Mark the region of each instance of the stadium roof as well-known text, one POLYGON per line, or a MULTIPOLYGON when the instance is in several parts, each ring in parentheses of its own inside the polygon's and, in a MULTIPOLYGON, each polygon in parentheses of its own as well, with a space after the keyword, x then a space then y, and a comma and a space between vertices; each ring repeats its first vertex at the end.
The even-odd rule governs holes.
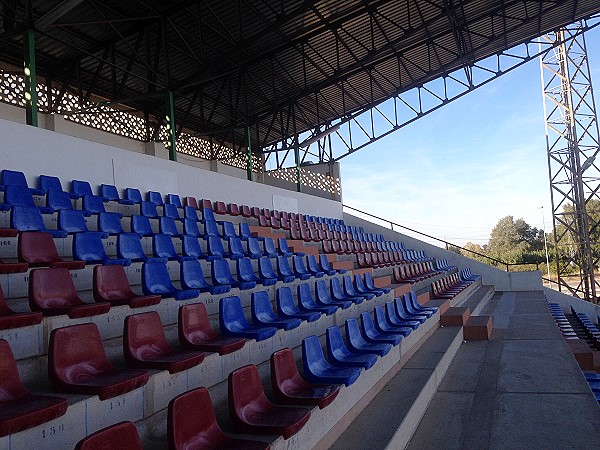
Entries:
POLYGON ((135 111, 155 125, 155 137, 165 116, 165 93, 173 91, 178 131, 214 136, 225 142, 245 142, 249 126, 255 150, 355 113, 411 88, 600 11, 598 0, 324 0, 236 0, 202 1, 126 0, 5 0, 1 2, 0 59, 4 64, 23 66, 23 29, 32 26, 36 31, 37 77, 77 93, 85 99, 109 102, 113 107, 135 111))

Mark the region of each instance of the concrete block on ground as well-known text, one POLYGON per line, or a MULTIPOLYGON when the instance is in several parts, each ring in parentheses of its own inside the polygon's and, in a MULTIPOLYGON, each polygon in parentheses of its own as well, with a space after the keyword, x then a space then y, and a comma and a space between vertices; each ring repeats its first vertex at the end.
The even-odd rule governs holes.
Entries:
POLYGON ((471 316, 467 321, 464 326, 464 338, 466 341, 479 340, 489 340, 490 338, 493 327, 492 319, 491 316, 471 316))
POLYGON ((445 313, 441 315, 440 322, 442 326, 462 326, 466 323, 470 316, 470 308, 466 307, 449 307, 445 313))

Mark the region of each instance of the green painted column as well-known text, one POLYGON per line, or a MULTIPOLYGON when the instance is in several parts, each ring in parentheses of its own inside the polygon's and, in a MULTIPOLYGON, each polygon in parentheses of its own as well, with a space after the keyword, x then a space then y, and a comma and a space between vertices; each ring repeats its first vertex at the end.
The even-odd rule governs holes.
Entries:
POLYGON ((299 146, 297 142, 296 141, 294 149, 294 153, 296 168, 296 180, 297 190, 298 192, 302 192, 301 178, 300 167, 300 155, 299 146))
POLYGON ((167 107, 166 124, 167 128, 168 138, 167 144, 169 152, 169 159, 172 161, 177 161, 176 148, 176 141, 175 118, 174 109, 173 94, 171 90, 167 94, 167 107))
POLYGON ((247 173, 247 179, 252 182, 252 153, 251 142, 250 127, 247 127, 247 148, 246 152, 247 166, 246 165, 247 173))
POLYGON ((24 42, 24 73, 25 91, 24 91, 26 115, 26 124, 38 127, 37 89, 36 91, 37 83, 36 70, 35 53, 34 30, 32 29, 25 30, 23 38, 24 42))

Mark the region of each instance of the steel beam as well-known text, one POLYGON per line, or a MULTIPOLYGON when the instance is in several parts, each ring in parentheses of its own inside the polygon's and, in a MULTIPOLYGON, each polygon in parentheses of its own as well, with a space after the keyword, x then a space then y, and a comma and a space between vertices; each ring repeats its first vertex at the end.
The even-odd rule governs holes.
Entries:
POLYGON ((25 87, 24 92, 26 116, 26 124, 38 127, 37 83, 35 53, 35 39, 34 30, 30 28, 25 30, 23 38, 24 40, 24 75, 25 87))

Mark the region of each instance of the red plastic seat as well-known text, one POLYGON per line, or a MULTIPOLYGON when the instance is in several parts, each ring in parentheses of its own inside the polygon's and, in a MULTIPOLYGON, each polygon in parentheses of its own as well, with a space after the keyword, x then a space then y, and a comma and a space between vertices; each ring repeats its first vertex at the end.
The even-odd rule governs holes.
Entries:
POLYGON ((224 202, 220 201, 216 201, 215 204, 214 213, 222 215, 227 214, 227 208, 224 202))
POLYGON ((252 213, 249 206, 245 205, 241 205, 240 208, 240 212, 243 217, 248 218, 252 217, 252 213))
POLYGON ((184 198, 184 205, 193 207, 195 209, 199 209, 197 201, 195 197, 188 196, 184 198))
POLYGON ((21 381, 12 351, 7 341, 0 339, 0 436, 4 436, 24 430, 49 421, 63 415, 68 407, 68 402, 65 398, 32 394, 26 390, 21 381))
POLYGON ((198 209, 205 209, 205 208, 213 210, 213 205, 211 200, 207 199, 202 199, 199 204, 200 208, 198 209))
POLYGON ((41 323, 43 317, 41 312, 21 313, 16 313, 8 306, 1 285, 0 288, 0 330, 17 328, 41 323))
POLYGON ((119 265, 115 265, 103 266, 99 265, 94 267, 93 274, 93 290, 95 302, 108 302, 114 305, 123 305, 127 304, 132 308, 138 308, 158 304, 161 300, 161 295, 151 295, 137 296, 131 289, 123 266, 119 265))
POLYGON ((260 208, 256 207, 252 207, 250 208, 251 216, 258 219, 261 214, 261 212, 260 208))
POLYGON ((43 315, 48 316, 66 314, 71 318, 78 318, 91 316, 105 313, 110 310, 110 303, 99 303, 91 304, 83 302, 79 296, 76 290, 69 271, 65 268, 48 268, 46 269, 35 269, 31 271, 29 279, 29 304, 32 311, 41 311, 43 315))
POLYGON ((191 368, 201 363, 206 355, 200 351, 190 350, 178 350, 173 348, 166 339, 165 332, 158 313, 154 311, 127 316, 124 323, 123 346, 124 358, 131 367, 167 370, 172 374, 191 368))
POLYGON ((55 329, 51 332, 48 354, 48 375, 55 391, 78 394, 97 395, 102 400, 120 395, 138 388, 146 384, 149 378, 148 373, 144 370, 116 368, 107 358, 100 334, 96 325, 92 323, 87 323, 55 329))
POLYGON ((329 405, 337 397, 340 388, 339 385, 317 384, 307 383, 299 374, 291 349, 285 348, 272 354, 270 360, 272 388, 278 402, 284 404, 290 404, 317 405, 321 409, 329 405))
POLYGON ((281 434, 284 439, 288 439, 299 431, 309 419, 311 412, 310 408, 300 407, 288 407, 276 405, 269 401, 265 395, 256 366, 248 365, 232 372, 228 378, 228 390, 229 412, 231 421, 238 431, 253 434, 281 434))
POLYGON ((265 442, 232 438, 223 433, 216 420, 213 403, 206 388, 201 387, 186 392, 172 399, 168 407, 167 432, 168 446, 169 450, 198 449, 196 448, 265 450, 271 447, 265 442))
POLYGON ((18 234, 18 230, 13 228, 0 228, 0 237, 16 237, 18 234))
POLYGON ((233 216, 237 216, 241 214, 240 209, 237 204, 233 203, 230 203, 227 208, 228 212, 229 215, 233 216))
POLYGON ((133 423, 125 421, 109 426, 94 433, 79 441, 74 450, 99 450, 116 449, 139 450, 143 450, 137 430, 133 423))
POLYGON ((32 267, 46 266, 51 267, 63 267, 70 270, 75 270, 82 269, 86 266, 86 261, 66 261, 61 258, 58 253, 53 238, 49 233, 41 232, 22 232, 19 237, 18 244, 18 255, 19 261, 29 264, 32 267))
POLYGON ((242 338, 221 336, 212 329, 204 303, 195 303, 179 307, 178 320, 179 343, 184 347, 193 348, 204 351, 217 352, 221 355, 231 353, 242 348, 248 340, 242 338))
POLYGON ((22 273, 28 271, 28 267, 27 263, 12 263, 6 262, 0 258, 0 274, 18 273, 22 273))

